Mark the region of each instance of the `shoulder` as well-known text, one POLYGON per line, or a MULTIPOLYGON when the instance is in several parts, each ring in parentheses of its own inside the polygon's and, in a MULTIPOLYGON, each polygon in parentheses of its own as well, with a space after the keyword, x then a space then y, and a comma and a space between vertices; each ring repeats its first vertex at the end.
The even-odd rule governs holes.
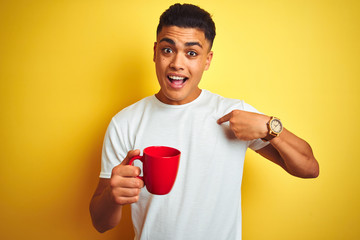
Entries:
POLYGON ((130 105, 120 111, 114 116, 112 120, 116 123, 118 123, 125 120, 127 121, 131 121, 132 119, 136 118, 144 112, 145 108, 149 107, 149 105, 151 105, 153 96, 149 96, 142 99, 137 102, 130 105))
POLYGON ((204 89, 207 100, 208 103, 217 108, 217 111, 222 112, 229 112, 233 110, 242 110, 252 112, 258 112, 254 107, 247 103, 243 100, 239 99, 224 97, 218 94, 213 93, 207 90, 205 90, 204 89))
POLYGON ((125 141, 136 129, 143 113, 147 107, 147 106, 151 101, 151 97, 146 97, 135 103, 130 105, 119 112, 113 117, 108 125, 106 133, 106 138, 110 138, 112 142, 117 141, 122 143, 122 145, 127 145, 122 141, 125 141))

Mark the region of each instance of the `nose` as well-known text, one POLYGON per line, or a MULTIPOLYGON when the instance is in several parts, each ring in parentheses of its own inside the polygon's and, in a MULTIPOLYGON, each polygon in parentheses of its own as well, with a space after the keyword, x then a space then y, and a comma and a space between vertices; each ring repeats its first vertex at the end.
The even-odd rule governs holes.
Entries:
POLYGON ((174 69, 175 70, 184 70, 184 56, 180 55, 182 54, 176 53, 178 54, 174 54, 173 58, 171 60, 170 64, 170 68, 174 69))

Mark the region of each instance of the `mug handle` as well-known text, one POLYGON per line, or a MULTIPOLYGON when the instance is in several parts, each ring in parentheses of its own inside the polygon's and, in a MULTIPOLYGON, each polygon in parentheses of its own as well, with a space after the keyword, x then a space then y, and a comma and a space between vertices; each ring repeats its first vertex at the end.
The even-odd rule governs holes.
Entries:
MULTIPOLYGON (((131 159, 128 164, 128 165, 132 165, 132 163, 136 160, 140 160, 143 164, 143 156, 135 156, 132 158, 131 159)), ((136 177, 140 179, 143 181, 144 181, 143 177, 139 176, 136 177)))

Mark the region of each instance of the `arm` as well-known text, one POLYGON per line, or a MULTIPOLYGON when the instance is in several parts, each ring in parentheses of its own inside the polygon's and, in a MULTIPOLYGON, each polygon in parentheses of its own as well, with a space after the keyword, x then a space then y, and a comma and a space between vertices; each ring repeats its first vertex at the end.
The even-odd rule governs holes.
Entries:
POLYGON ((100 178, 97 188, 90 203, 90 213, 94 227, 100 232, 104 232, 116 226, 121 221, 122 207, 123 205, 137 202, 139 198, 140 190, 144 185, 143 181, 135 177, 140 175, 140 169, 131 165, 127 165, 131 158, 139 154, 138 150, 134 151, 130 151, 121 164, 113 168, 111 178, 109 179, 100 178))
POLYGON ((279 165, 285 170, 292 175, 299 177, 306 178, 316 178, 319 174, 319 165, 313 154, 312 150, 309 144, 286 129, 284 128, 281 134, 270 141, 271 144, 257 151, 262 156, 279 165))
MULTIPOLYGON (((319 165, 313 154, 312 150, 309 144, 286 129, 285 128, 280 135, 272 139, 269 145, 257 151, 260 154, 271 161, 279 165, 289 173, 295 176, 305 178, 316 178, 319 174, 319 165)), ((238 139, 245 140, 251 140, 266 137, 268 130, 265 124, 271 119, 268 116, 260 114, 238 110, 235 110, 217 120, 219 124, 229 121, 231 130, 232 130, 238 139)))

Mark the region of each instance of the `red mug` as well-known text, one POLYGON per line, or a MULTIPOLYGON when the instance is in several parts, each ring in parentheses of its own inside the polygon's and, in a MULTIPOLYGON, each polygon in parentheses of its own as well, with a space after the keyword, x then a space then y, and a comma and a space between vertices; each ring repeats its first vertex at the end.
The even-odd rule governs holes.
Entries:
POLYGON ((153 194, 160 195, 164 195, 169 193, 174 185, 178 170, 181 152, 174 148, 163 146, 152 146, 144 149, 143 156, 134 156, 129 162, 130 166, 136 160, 140 160, 143 164, 143 177, 137 177, 143 180, 148 191, 153 194))

